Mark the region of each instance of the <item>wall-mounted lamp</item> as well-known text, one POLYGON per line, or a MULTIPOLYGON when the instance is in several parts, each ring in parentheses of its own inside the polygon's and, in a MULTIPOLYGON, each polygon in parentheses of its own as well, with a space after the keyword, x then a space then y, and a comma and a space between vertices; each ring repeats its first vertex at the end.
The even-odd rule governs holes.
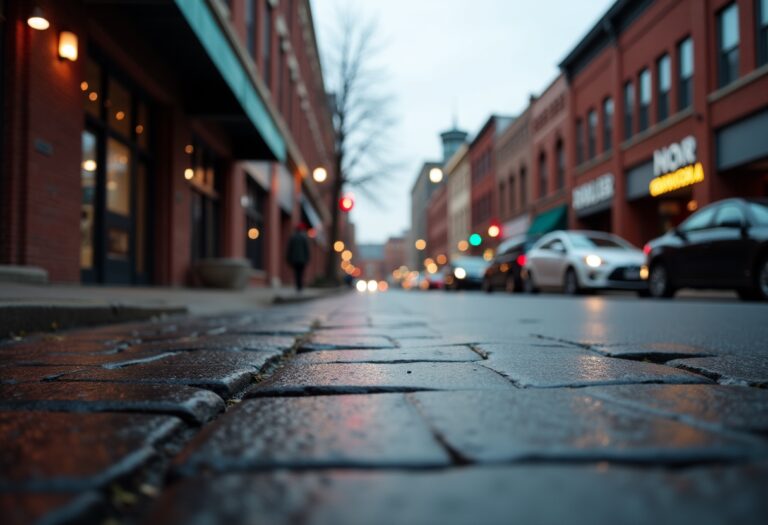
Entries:
POLYGON ((50 27, 50 23, 39 6, 33 8, 28 19, 27 20, 27 24, 33 29, 43 31, 41 30, 46 30, 50 27))
POLYGON ((58 52, 60 58, 72 61, 76 61, 78 57, 78 40, 77 35, 69 31, 62 31, 59 36, 59 41, 58 52))

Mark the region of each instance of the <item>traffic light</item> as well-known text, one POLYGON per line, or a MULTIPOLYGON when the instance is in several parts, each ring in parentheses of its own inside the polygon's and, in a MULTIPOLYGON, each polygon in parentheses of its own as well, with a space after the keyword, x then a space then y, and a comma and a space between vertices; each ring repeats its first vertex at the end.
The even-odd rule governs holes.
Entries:
POLYGON ((354 200, 352 194, 347 194, 342 197, 339 201, 339 207, 342 212, 348 212, 352 210, 354 206, 354 200))

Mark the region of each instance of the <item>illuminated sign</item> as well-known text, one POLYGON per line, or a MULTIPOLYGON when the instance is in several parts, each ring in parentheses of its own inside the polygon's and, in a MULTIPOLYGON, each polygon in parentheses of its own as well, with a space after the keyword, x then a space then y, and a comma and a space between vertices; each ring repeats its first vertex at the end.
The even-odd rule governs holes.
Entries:
POLYGON ((614 176, 611 174, 605 174, 591 181, 576 187, 572 192, 572 206, 575 210, 579 210, 590 207, 613 198, 614 194, 614 176))
POLYGON ((704 172, 702 164, 699 162, 692 165, 686 166, 668 174, 655 178, 650 182, 649 187, 650 194, 655 197, 664 194, 704 181, 704 172))
POLYGON ((697 162, 697 143, 695 137, 689 135, 678 143, 674 143, 664 148, 654 151, 654 177, 649 184, 649 193, 655 197, 704 181, 704 171, 701 162, 697 162))

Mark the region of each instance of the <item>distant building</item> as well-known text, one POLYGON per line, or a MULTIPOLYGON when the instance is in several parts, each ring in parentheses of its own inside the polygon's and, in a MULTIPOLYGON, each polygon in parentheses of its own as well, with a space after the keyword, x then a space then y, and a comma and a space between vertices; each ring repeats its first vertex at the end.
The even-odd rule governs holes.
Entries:
POLYGON ((448 229, 449 225, 448 206, 448 188, 447 184, 443 183, 434 191, 430 199, 427 212, 427 248, 425 252, 432 260, 443 259, 439 256, 447 256, 449 248, 448 243, 448 229))
POLYGON ((509 238, 526 233, 530 225, 529 208, 530 202, 528 176, 530 172, 531 160, 530 105, 499 137, 495 147, 497 191, 498 199, 498 215, 502 225, 501 238, 509 238))
POLYGON ((376 281, 386 280, 390 272, 386 269, 385 250, 385 245, 381 244, 359 244, 356 248, 356 255, 354 261, 355 266, 362 270, 361 278, 367 280, 378 280, 376 281))
POLYGON ((447 205, 448 221, 448 258, 454 258, 460 255, 459 242, 466 242, 470 234, 471 220, 471 178, 468 151, 468 144, 461 145, 444 166, 447 182, 448 201, 447 205))
POLYGON ((426 254, 424 249, 418 249, 416 245, 422 241, 426 244, 427 236, 427 209, 432 192, 440 185, 444 183, 443 181, 438 184, 432 183, 429 179, 429 172, 435 168, 441 168, 442 163, 434 161, 424 163, 421 168, 411 191, 411 231, 408 248, 409 252, 408 264, 409 268, 421 270, 426 254))
POLYGON ((495 196, 497 184, 495 170, 494 146, 499 135, 514 121, 514 117, 491 115, 469 146, 469 153, 471 188, 471 234, 479 234, 482 238, 482 245, 472 248, 472 253, 480 254, 489 248, 493 249, 498 243, 498 238, 491 238, 488 233, 490 225, 500 225, 497 206, 499 201, 495 196))
POLYGON ((385 271, 389 274, 403 266, 407 266, 407 251, 406 240, 407 236, 405 233, 403 236, 395 237, 390 237, 384 245, 384 261, 385 271))

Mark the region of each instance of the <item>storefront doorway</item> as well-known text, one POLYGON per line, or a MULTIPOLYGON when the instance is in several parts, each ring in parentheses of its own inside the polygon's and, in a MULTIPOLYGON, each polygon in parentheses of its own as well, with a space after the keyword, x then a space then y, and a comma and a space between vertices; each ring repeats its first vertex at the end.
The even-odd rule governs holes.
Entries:
POLYGON ((82 192, 80 226, 81 232, 80 266, 82 282, 117 284, 145 284, 151 281, 149 254, 151 223, 150 189, 151 171, 149 105, 136 89, 104 60, 100 60, 92 54, 85 63, 85 77, 80 86, 84 97, 85 113, 85 128, 82 135, 81 187, 82 192))

